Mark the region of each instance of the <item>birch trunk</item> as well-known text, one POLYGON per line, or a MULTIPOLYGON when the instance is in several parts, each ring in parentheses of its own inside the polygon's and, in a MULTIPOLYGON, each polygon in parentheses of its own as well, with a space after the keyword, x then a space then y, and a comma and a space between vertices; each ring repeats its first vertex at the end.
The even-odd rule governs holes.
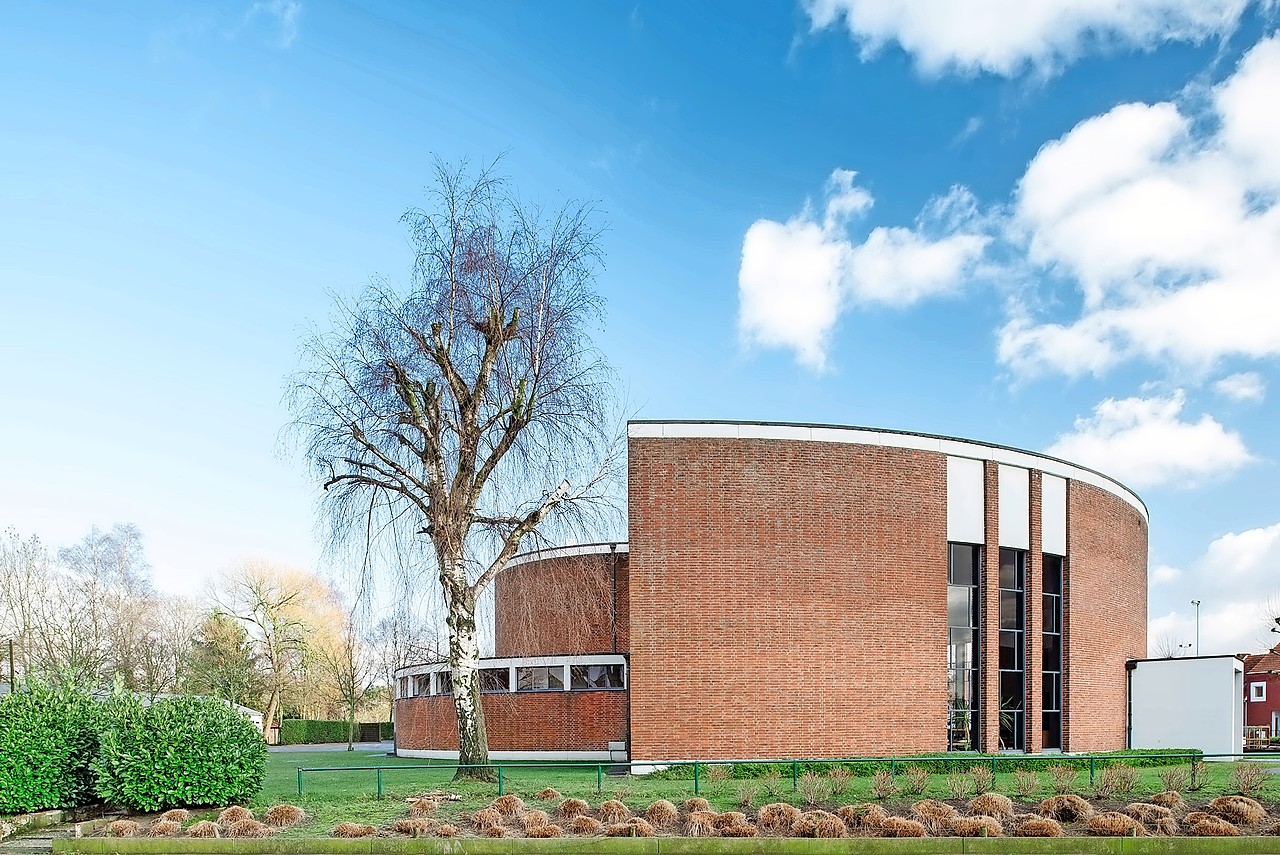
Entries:
POLYGON ((474 598, 470 591, 457 593, 449 598, 447 624, 450 643, 449 660, 459 739, 459 768, 455 778, 490 780, 496 778, 490 766, 478 671, 479 651, 476 631, 474 598))

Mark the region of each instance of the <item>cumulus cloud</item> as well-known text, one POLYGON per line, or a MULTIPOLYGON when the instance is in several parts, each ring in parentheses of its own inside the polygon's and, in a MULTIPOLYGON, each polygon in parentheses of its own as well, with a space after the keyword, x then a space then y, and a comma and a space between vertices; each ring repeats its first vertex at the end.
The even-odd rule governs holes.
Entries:
MULTIPOLYGON (((1200 600, 1201 653, 1208 654, 1257 652, 1276 644, 1278 637, 1269 632, 1274 617, 1280 615, 1280 581, 1274 569, 1280 564, 1280 522, 1272 525, 1222 535, 1211 542, 1202 555, 1189 562, 1185 570, 1168 569, 1176 574, 1156 593, 1153 589, 1153 600, 1170 600, 1177 605, 1160 605, 1161 614, 1150 619, 1148 625, 1148 639, 1175 639, 1181 643, 1194 642, 1196 629, 1195 610, 1189 600, 1200 600)), ((1158 567, 1150 574, 1153 587, 1157 584, 1156 576, 1165 568, 1158 567)))
POLYGON ((1091 416, 1077 419, 1071 432, 1061 436, 1047 449, 1048 453, 1107 472, 1133 487, 1148 487, 1177 482, 1184 484, 1230 474, 1251 461, 1252 457, 1238 433, 1228 430, 1207 414, 1194 421, 1184 420, 1185 394, 1179 390, 1166 397, 1107 399, 1096 406, 1091 416))
POLYGON ((1182 571, 1178 568, 1162 564, 1155 567, 1149 572, 1149 581, 1152 586, 1168 584, 1173 582, 1182 577, 1182 571))
POLYGON ((967 192, 956 190, 931 204, 914 227, 876 227, 859 243, 851 235, 851 225, 873 206, 873 196, 855 184, 856 172, 837 168, 827 182, 822 210, 816 212, 810 204, 785 223, 763 219, 752 224, 744 237, 739 278, 739 335, 744 344, 790 348, 800 363, 818 371, 824 369, 831 336, 842 310, 853 304, 901 307, 957 290, 977 266, 990 239, 966 223, 976 208, 967 192), (942 222, 949 234, 932 237, 942 222))
POLYGON ((1280 292, 1273 273, 1280 267, 1280 111, 1274 109, 1274 93, 1280 90, 1280 37, 1269 37, 1249 50, 1232 76, 1213 89, 1206 110, 1191 110, 1171 103, 1122 105, 1086 121, 1040 150, 1021 179, 1004 237, 1022 248, 1033 268, 1074 282, 1081 293, 1077 316, 1064 321, 1041 318, 1017 302, 999 336, 998 358, 1020 373, 1102 374, 1120 362, 1138 357, 1206 370, 1228 355, 1259 358, 1280 354, 1280 292))
POLYGON ((923 73, 934 75, 950 71, 966 74, 985 72, 1008 77, 1032 68, 1042 74, 1053 71, 1092 49, 1118 47, 1149 49, 1166 42, 1198 42, 1219 37, 1236 30, 1247 0, 1041 0, 1014 3, 1007 0, 951 0, 947 2, 910 3, 899 0, 801 0, 814 31, 843 24, 860 47, 864 59, 872 57, 886 45, 895 44, 911 55, 923 73))
POLYGON ((1259 402, 1264 399, 1266 391, 1264 380, 1259 373, 1253 372, 1244 372, 1230 375, 1221 379, 1214 384, 1214 388, 1220 395, 1239 402, 1259 402))

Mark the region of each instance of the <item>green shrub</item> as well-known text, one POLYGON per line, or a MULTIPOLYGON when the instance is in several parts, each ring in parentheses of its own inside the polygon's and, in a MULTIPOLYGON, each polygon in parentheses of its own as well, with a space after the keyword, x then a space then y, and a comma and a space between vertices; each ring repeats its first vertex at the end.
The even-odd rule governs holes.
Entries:
POLYGON ((128 695, 112 699, 93 768, 98 775, 97 794, 109 803, 135 811, 153 811, 182 806, 217 806, 248 800, 262 788, 267 752, 260 732, 246 717, 219 700, 187 696, 160 699, 148 705, 128 695))
POLYGON ((394 737, 394 727, 393 722, 388 721, 379 723, 380 740, 392 740, 394 737))
POLYGON ((99 704, 84 691, 71 685, 53 686, 30 680, 0 699, 0 814, 11 814, 53 808, 77 806, 90 801, 93 795, 93 779, 89 764, 96 750, 99 724, 99 704))
MULTIPOLYGON (((346 743, 348 737, 348 723, 344 720, 283 719, 280 724, 279 733, 280 744, 346 743)), ((392 739, 392 724, 388 722, 379 722, 379 739, 392 739)), ((355 735, 358 742, 360 734, 360 724, 357 722, 355 735)))

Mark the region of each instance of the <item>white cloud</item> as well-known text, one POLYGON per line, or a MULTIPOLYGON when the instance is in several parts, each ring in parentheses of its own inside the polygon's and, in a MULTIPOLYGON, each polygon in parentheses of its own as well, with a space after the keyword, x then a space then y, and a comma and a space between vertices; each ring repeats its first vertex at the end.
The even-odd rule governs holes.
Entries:
POLYGON ((1018 303, 999 336, 998 357, 1020 373, 1102 374, 1124 360, 1141 358, 1207 370, 1225 356, 1264 357, 1280 354, 1280 291, 1273 274, 1280 266, 1280 114, 1274 107, 1275 92, 1280 91, 1280 36, 1265 39, 1248 52, 1233 75, 1213 90, 1209 109, 1199 113, 1171 104, 1125 104, 1086 121, 1040 150, 1022 177, 1005 235, 1040 272, 1062 275, 1081 289, 1079 316, 1066 321, 1039 319, 1018 303))
POLYGON ((1030 68, 1047 74, 1092 49, 1122 47, 1149 49, 1170 41, 1199 42, 1228 34, 1236 29, 1247 0, 990 0, 950 0, 946 2, 903 2, 899 0, 801 0, 814 31, 843 23, 860 47, 864 60, 893 42, 909 53, 924 72, 931 75, 949 71, 971 74, 982 71, 1010 77, 1030 68))
POLYGON ((243 24, 247 24, 260 16, 270 21, 277 30, 278 43, 281 48, 289 48, 297 38, 299 22, 303 8, 301 0, 261 0, 252 4, 245 14, 243 24))
POLYGON ((815 213, 809 205, 785 223, 764 219, 754 222, 744 237, 739 278, 739 334, 744 344, 791 348, 801 364, 823 371, 831 335, 841 312, 849 303, 876 304, 899 307, 957 290, 975 269, 990 238, 965 225, 975 209, 970 195, 957 189, 931 204, 914 228, 876 227, 861 244, 850 238, 851 221, 865 214, 874 203, 871 194, 855 185, 856 172, 837 168, 827 182, 823 211, 815 213), (929 236, 943 220, 951 233, 936 239, 929 236))
POLYGON ((1214 388, 1220 395, 1236 401, 1245 402, 1259 402, 1264 399, 1266 392, 1265 383, 1261 375, 1255 372, 1245 372, 1229 375, 1216 382, 1214 388))
POLYGON ((1168 584, 1177 580, 1182 576, 1182 571, 1177 568, 1167 565, 1158 565, 1149 572, 1149 581, 1152 586, 1159 585, 1168 584))
POLYGON ((1186 421, 1181 418, 1185 403, 1185 395, 1179 390, 1167 397, 1107 399, 1096 406, 1091 417, 1076 419, 1072 432, 1062 435, 1046 450, 1050 454, 1098 469, 1134 487, 1141 488, 1176 482, 1183 484, 1230 474, 1253 459, 1239 434, 1226 429, 1209 415, 1202 415, 1197 421, 1186 421))

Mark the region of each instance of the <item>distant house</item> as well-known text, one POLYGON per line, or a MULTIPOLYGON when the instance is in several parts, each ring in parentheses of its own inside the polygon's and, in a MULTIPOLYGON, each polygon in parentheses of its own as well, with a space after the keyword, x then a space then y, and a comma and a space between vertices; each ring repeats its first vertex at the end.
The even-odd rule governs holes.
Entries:
POLYGON ((1280 643, 1264 654, 1250 654, 1244 658, 1245 727, 1268 727, 1271 738, 1280 736, 1280 643))

